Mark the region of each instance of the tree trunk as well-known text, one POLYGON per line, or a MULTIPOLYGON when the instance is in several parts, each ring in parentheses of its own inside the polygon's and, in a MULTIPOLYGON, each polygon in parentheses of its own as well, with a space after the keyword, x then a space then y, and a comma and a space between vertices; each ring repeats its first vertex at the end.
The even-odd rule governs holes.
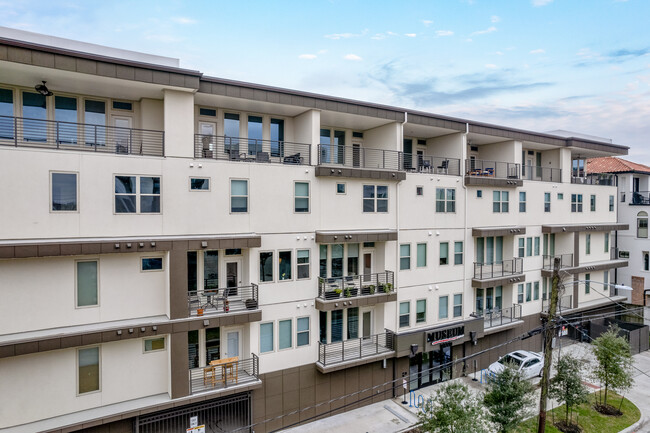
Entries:
POLYGON ((619 405, 619 412, 621 412, 622 405, 624 400, 624 394, 621 399, 621 401, 619 405))
POLYGON ((566 411, 566 422, 568 426, 569 423, 569 407, 567 403, 565 401, 566 411))

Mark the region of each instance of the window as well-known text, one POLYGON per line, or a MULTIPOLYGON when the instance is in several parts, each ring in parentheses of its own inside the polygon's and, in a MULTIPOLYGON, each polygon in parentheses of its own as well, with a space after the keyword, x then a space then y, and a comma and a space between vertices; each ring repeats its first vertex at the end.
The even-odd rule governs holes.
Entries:
POLYGON ((284 120, 271 118, 270 121, 270 128, 271 150, 271 156, 278 157, 284 156, 284 120))
POLYGON ((353 244, 348 244, 347 253, 347 257, 348 275, 359 275, 359 246, 358 242, 353 244))
POLYGON ((551 193, 545 192, 544 195, 544 212, 550 212, 551 210, 551 193))
POLYGON ((609 198, 609 211, 612 212, 614 211, 614 195, 610 195, 609 198))
POLYGON ((421 186, 416 186, 416 195, 419 196, 423 196, 423 187, 421 186))
POLYGON ((160 213, 160 177, 140 176, 125 176, 115 175, 115 213, 160 213))
POLYGON ((542 300, 547 300, 548 286, 548 278, 543 278, 543 283, 542 296, 542 300))
POLYGON ((203 278, 204 284, 203 286, 204 290, 218 289, 219 285, 219 280, 218 276, 219 270, 219 252, 216 250, 209 250, 203 252, 203 278))
POLYGON ((593 195, 593 193, 590 197, 590 211, 592 212, 596 211, 596 195, 593 195))
POLYGON ((463 316, 462 315, 462 294, 455 294, 453 297, 454 301, 453 310, 453 316, 454 318, 463 316))
POLYGON ((449 243, 447 242, 441 242, 440 245, 440 255, 439 264, 441 265, 445 265, 449 264, 448 256, 449 252, 449 243))
POLYGON ((402 327, 408 327, 410 324, 410 302, 401 302, 400 304, 399 321, 399 326, 402 327))
POLYGON ((571 194, 571 212, 582 212, 582 194, 571 194))
POLYGON ((522 258, 525 257, 525 238, 522 237, 518 239, 518 257, 522 258))
POLYGON ((557 193, 557 199, 559 200, 563 200, 563 193, 557 193))
POLYGON ((308 213, 310 208, 309 205, 310 198, 309 197, 309 182, 295 182, 294 187, 294 211, 297 213, 308 213))
POLYGON ((297 328, 296 341, 297 347, 309 345, 310 339, 310 317, 302 317, 297 319, 297 328))
POLYGON ((158 271, 163 270, 163 257, 154 257, 152 258, 141 258, 141 271, 158 271))
POLYGON ((332 310, 331 313, 331 324, 330 328, 331 342, 338 342, 343 340, 343 310, 332 310))
POLYGON ((455 242, 454 245, 454 265, 461 265, 463 262, 463 242, 455 242))
POLYGON ((642 211, 637 214, 637 238, 648 238, 648 215, 646 211, 642 211))
POLYGON ((47 139, 46 125, 44 121, 47 119, 46 100, 45 96, 37 93, 22 91, 22 114, 25 119, 23 122, 23 137, 25 141, 38 141, 45 142, 47 139))
POLYGON ((518 284, 517 301, 520 305, 521 304, 524 302, 524 284, 518 284))
POLYGON ((14 116, 13 91, 9 89, 4 89, 0 88, 0 116, 6 116, 4 117, 0 117, 0 139, 14 139, 14 120, 8 118, 14 116))
POLYGON ((76 293, 76 299, 77 307, 94 306, 98 305, 98 261, 94 260, 92 261, 80 261, 76 262, 76 284, 77 288, 76 293))
POLYGON ((78 349, 77 353, 78 361, 78 394, 82 394, 100 390, 100 363, 99 359, 100 351, 99 347, 78 349))
POLYGON ((78 195, 77 178, 77 173, 59 173, 53 172, 51 175, 51 211, 77 211, 77 199, 78 195))
POLYGON ((76 145, 78 143, 77 126, 78 118, 77 103, 77 99, 72 97, 58 96, 55 96, 55 106, 54 119, 57 121, 66 123, 57 124, 56 137, 57 143, 66 144, 72 144, 76 145))
POLYGON ((534 238, 534 254, 535 256, 539 256, 540 254, 540 237, 538 236, 534 238))
POLYGON ((610 234, 608 233, 604 233, 604 251, 605 253, 609 252, 609 244, 610 234))
POLYGON ((190 178, 190 190, 193 191, 210 191, 210 178, 190 178))
POLYGON ((509 191, 493 191, 493 213, 509 213, 509 191))
POLYGON ((476 197, 478 198, 482 198, 483 194, 482 196, 482 190, 477 190, 476 193, 476 197))
POLYGON ((586 234, 585 237, 585 246, 586 250, 585 251, 588 256, 591 252, 591 234, 586 234))
POLYGON ((589 294, 590 292, 590 279, 591 281, 590 274, 588 273, 586 274, 585 275, 585 294, 589 294))
POLYGON ((336 186, 336 194, 346 194, 346 183, 337 183, 336 186))
POLYGON ((215 109, 201 108, 199 110, 199 115, 203 116, 216 117, 217 112, 216 111, 215 109))
POLYGON ((436 213, 455 213, 455 189, 436 188, 436 213))
POLYGON ((241 255, 242 253, 241 248, 234 248, 232 249, 225 249, 225 254, 226 256, 241 255))
POLYGON ((359 310, 358 306, 353 308, 347 308, 347 340, 359 338, 359 310))
POLYGON ((619 253, 619 258, 629 258, 629 251, 620 250, 619 253))
POLYGON ((539 294, 540 296, 539 289, 539 281, 535 281, 534 283, 533 298, 535 300, 539 300, 539 294))
POLYGON ((278 324, 279 342, 279 350, 291 348, 292 346, 292 320, 291 319, 287 320, 280 320, 278 324))
POLYGON ((426 322, 426 299, 416 300, 416 323, 419 323, 426 322))
POLYGON ((150 352, 164 350, 165 348, 165 340, 164 336, 159 338, 145 339, 144 342, 144 352, 150 352))
POLYGON ((239 114, 229 113, 224 113, 224 151, 233 155, 237 155, 239 151, 240 121, 239 114))
POLYGON ((87 145, 105 146, 106 142, 105 136, 106 134, 106 103, 103 101, 85 100, 85 106, 84 119, 85 141, 87 145))
POLYGON ((262 151, 263 118, 259 116, 255 116, 249 115, 247 124, 248 130, 247 138, 248 144, 248 155, 256 155, 262 151))
POLYGON ((297 279, 310 279, 310 250, 308 249, 306 250, 297 250, 297 279))
POLYGON ((287 280, 292 280, 292 251, 278 251, 278 266, 279 271, 278 273, 280 281, 287 280))
POLYGON ((531 282, 527 282, 526 285, 526 302, 530 302, 532 299, 532 284, 531 282))
POLYGON ((498 263, 503 260, 503 236, 498 236, 496 237, 476 237, 476 262, 487 264, 498 263))
POLYGON ((260 252, 260 282, 273 282, 273 252, 260 252))
POLYGON ((644 253, 643 251, 643 267, 644 271, 649 271, 650 269, 650 256, 649 252, 645 251, 644 253))
POLYGON ((363 185, 363 212, 370 213, 374 212, 383 213, 388 212, 388 187, 379 185, 363 185))
POLYGON ((522 191, 520 191, 519 194, 519 212, 525 213, 526 211, 526 192, 522 191))
POLYGON ((448 296, 443 296, 439 297, 439 314, 438 312, 439 319, 444 319, 448 318, 448 296))
POLYGON ((526 237, 526 256, 528 257, 532 256, 532 246, 533 244, 532 237, 528 237, 527 239, 526 237))
POLYGON ((410 244, 401 244, 400 247, 400 270, 406 270, 410 269, 410 244))
MULTIPOLYGON (((131 102, 119 101, 113 101, 112 104, 113 109, 118 110, 133 111, 133 105, 131 102)), ((214 112, 216 116, 216 110, 210 110, 214 112)), ((200 110, 204 110, 206 109, 202 109, 200 110)))
POLYGON ((417 244, 417 267, 426 267, 427 265, 427 244, 425 243, 420 243, 422 244, 417 244))
POLYGON ((274 349, 274 335, 273 322, 260 324, 260 353, 272 352, 274 349))
POLYGON ((248 180, 237 180, 231 179, 231 213, 248 213, 248 180))

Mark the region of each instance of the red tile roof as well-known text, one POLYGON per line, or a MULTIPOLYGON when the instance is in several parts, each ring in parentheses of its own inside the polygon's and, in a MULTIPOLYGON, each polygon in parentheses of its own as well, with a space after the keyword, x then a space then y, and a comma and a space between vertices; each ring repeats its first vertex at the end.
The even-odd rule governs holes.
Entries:
POLYGON ((587 160, 587 165, 586 169, 588 174, 595 173, 613 173, 636 172, 650 174, 650 167, 645 165, 632 162, 616 157, 603 157, 599 158, 592 158, 587 160))

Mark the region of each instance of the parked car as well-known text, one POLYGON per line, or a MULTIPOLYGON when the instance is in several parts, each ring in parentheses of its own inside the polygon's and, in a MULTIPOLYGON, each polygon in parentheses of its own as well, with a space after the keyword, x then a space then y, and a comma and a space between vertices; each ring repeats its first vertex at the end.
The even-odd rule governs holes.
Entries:
POLYGON ((503 370, 508 363, 512 364, 521 374, 524 379, 528 379, 533 377, 542 375, 543 365, 543 359, 542 355, 534 352, 522 350, 518 350, 507 354, 502 357, 496 362, 491 364, 488 368, 488 374, 496 374, 503 370))

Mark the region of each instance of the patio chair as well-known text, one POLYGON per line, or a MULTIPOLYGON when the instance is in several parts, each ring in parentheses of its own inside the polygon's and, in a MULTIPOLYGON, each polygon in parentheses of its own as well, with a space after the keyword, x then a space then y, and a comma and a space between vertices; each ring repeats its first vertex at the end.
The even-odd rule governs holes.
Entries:
POLYGON ((258 152, 256 155, 256 162, 270 162, 270 158, 268 152, 258 152))

